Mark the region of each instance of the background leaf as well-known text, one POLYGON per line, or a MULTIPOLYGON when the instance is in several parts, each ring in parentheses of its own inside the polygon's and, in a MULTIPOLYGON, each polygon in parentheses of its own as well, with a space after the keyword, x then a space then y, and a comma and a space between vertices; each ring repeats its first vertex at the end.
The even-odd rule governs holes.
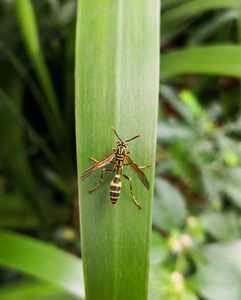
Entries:
POLYGON ((44 244, 36 240, 13 233, 8 231, 0 230, 0 264, 6 266, 14 268, 30 274, 46 281, 56 284, 70 293, 79 297, 84 297, 84 291, 82 269, 82 265, 81 261, 73 256, 62 251, 52 246, 44 244))
MULTIPOLYGON (((61 115, 58 103, 57 98, 49 72, 43 56, 41 48, 37 31, 37 24, 32 4, 30 0, 23 1, 19 0, 15 0, 16 9, 19 20, 19 23, 22 31, 25 44, 33 64, 40 83, 45 94, 54 120, 57 127, 53 134, 53 138, 58 142, 60 137, 57 135, 59 134, 63 135, 64 131, 63 121, 61 115)), ((44 106, 45 115, 48 114, 47 108, 45 103, 42 103, 43 108, 44 106)), ((56 126, 50 126, 50 130, 54 128, 56 126)))
POLYGON ((219 241, 223 241, 232 240, 238 238, 240 234, 239 226, 238 217, 235 213, 229 212, 223 213, 213 212, 209 212, 211 213, 202 214, 201 218, 200 220, 204 229, 205 230, 213 237, 219 241))
POLYGON ((183 196, 171 185, 168 182, 158 178, 155 182, 154 202, 153 209, 153 224, 158 227, 168 231, 183 224, 185 220, 187 212, 183 196))
POLYGON ((230 298, 236 300, 240 299, 241 291, 240 285, 241 275, 241 270, 240 249, 241 245, 240 240, 236 240, 238 241, 228 243, 218 244, 214 244, 204 247, 201 252, 205 259, 204 263, 199 262, 198 272, 195 277, 195 280, 197 284, 199 293, 204 297, 209 300, 223 300, 228 298, 226 297, 232 297, 230 298), (229 287, 227 290, 227 286, 229 287))
POLYGON ((162 55, 162 66, 160 76, 164 78, 179 74, 189 73, 210 74, 214 75, 221 74, 229 76, 235 76, 240 77, 241 75, 240 67, 241 63, 241 50, 240 46, 230 45, 218 45, 212 46, 190 48, 178 51, 174 51, 170 53, 162 55))
POLYGON ((48 283, 37 282, 27 283, 27 284, 23 282, 18 285, 11 285, 0 289, 0 300, 33 300, 31 299, 38 300, 76 300, 81 298, 73 296, 72 296, 67 293, 68 292, 63 292, 63 290, 55 285, 48 283))

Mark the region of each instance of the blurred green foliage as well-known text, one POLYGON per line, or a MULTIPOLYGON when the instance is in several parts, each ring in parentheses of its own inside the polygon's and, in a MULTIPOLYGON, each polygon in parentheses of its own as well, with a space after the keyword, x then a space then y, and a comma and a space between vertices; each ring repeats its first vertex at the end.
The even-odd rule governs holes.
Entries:
MULTIPOLYGON (((153 216, 149 287, 149 299, 176 300, 241 300, 241 250, 240 227, 241 192, 241 153, 240 78, 230 77, 233 64, 241 65, 240 57, 234 55, 240 46, 240 1, 162 0, 161 38, 164 74, 160 83, 160 107, 158 123, 155 188, 154 193, 153 216), (169 59, 176 56, 179 50, 178 65, 169 59), (215 73, 212 63, 215 59, 215 73)), ((35 19, 41 51, 41 62, 37 62, 28 43, 26 33, 21 26, 21 18, 15 5, 21 5, 20 1, 0 0, 0 223, 1 227, 24 233, 60 247, 67 251, 81 256, 79 245, 74 126, 74 61, 76 0, 32 1, 35 19), (41 66, 48 75, 44 79, 41 66)), ((21 273, 17 264, 0 268, 0 299, 74 299, 74 293, 69 296, 50 282, 43 284, 41 275, 37 280, 30 276, 27 266, 21 265, 21 273)), ((13 250, 15 261, 21 260, 16 246, 13 250)), ((41 272, 37 257, 31 264, 41 272)), ((24 10, 22 22, 27 13, 32 11, 24 10)), ((25 248, 31 253, 31 244, 25 248)), ((0 247, 4 240, 0 234, 0 247)), ((20 237, 17 243, 24 244, 20 237)))

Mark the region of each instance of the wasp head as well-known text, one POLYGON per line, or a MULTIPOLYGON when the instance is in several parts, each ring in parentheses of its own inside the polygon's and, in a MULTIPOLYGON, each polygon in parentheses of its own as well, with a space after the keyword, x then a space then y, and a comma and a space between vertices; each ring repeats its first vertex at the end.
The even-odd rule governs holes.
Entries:
POLYGON ((124 147, 127 149, 128 147, 128 143, 127 142, 119 141, 117 143, 117 147, 123 146, 124 147))
POLYGON ((122 141, 112 126, 111 128, 114 132, 119 140, 117 143, 117 147, 122 146, 124 146, 127 150, 128 146, 127 142, 128 142, 134 139, 142 136, 143 135, 139 135, 132 138, 126 141, 122 141))

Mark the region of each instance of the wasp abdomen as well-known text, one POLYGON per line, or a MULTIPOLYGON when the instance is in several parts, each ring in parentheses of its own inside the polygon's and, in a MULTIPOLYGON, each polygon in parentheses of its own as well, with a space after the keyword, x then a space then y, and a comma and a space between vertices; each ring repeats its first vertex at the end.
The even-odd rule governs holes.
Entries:
POLYGON ((116 174, 114 179, 112 181, 110 187, 110 198, 113 205, 116 204, 117 201, 119 197, 121 188, 121 182, 119 177, 121 176, 118 174, 116 174))

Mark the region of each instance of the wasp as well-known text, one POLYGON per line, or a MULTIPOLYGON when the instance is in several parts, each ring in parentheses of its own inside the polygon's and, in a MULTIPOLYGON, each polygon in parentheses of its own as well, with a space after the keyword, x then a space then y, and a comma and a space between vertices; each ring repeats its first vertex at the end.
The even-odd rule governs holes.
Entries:
POLYGON ((128 142, 142 136, 143 135, 139 135, 125 141, 122 141, 116 132, 113 127, 111 127, 118 139, 117 146, 116 148, 112 148, 113 153, 105 158, 99 161, 91 157, 89 158, 96 163, 92 165, 82 174, 81 179, 82 180, 86 179, 87 177, 100 168, 111 163, 115 164, 114 168, 113 170, 104 168, 102 171, 100 181, 96 186, 89 191, 90 194, 97 189, 103 181, 103 176, 104 172, 115 173, 115 176, 110 185, 110 199, 113 205, 115 205, 119 197, 121 189, 121 185, 120 176, 121 176, 128 180, 130 184, 130 193, 136 205, 137 205, 140 210, 142 207, 137 201, 134 196, 132 191, 132 187, 131 178, 126 175, 122 173, 123 169, 123 166, 130 166, 134 172, 148 190, 149 190, 149 183, 145 175, 141 169, 143 169, 150 166, 150 164, 140 167, 134 162, 131 159, 128 155, 132 152, 131 151, 127 151, 128 147, 128 142))

